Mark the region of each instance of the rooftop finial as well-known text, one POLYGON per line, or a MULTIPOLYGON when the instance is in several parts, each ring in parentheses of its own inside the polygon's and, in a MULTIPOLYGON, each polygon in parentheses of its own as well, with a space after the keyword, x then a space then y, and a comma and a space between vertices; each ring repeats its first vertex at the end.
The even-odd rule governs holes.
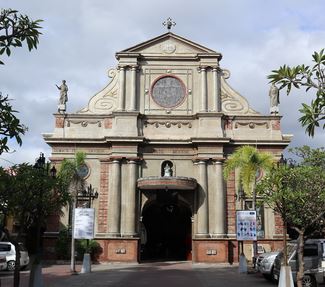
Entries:
POLYGON ((162 23, 164 24, 162 25, 167 26, 168 31, 170 31, 173 25, 174 27, 176 24, 170 17, 165 21, 162 23))

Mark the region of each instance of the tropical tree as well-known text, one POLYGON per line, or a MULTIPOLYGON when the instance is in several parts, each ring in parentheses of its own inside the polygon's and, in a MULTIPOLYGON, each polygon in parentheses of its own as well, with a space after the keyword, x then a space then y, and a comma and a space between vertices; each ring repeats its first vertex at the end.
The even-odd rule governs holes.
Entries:
MULTIPOLYGON (((61 167, 58 175, 62 178, 62 182, 69 191, 71 195, 70 210, 74 210, 76 206, 76 198, 79 191, 84 190, 85 184, 85 180, 80 174, 80 169, 85 162, 86 154, 80 151, 77 151, 73 159, 64 159, 61 164, 61 167)), ((75 274, 75 242, 73 234, 73 230, 72 229, 71 244, 71 272, 75 274)))
POLYGON ((14 110, 7 95, 3 97, 0 91, 0 156, 4 152, 8 152, 9 150, 8 139, 14 138, 16 142, 20 145, 22 144, 21 135, 23 135, 27 129, 24 125, 20 123, 20 120, 16 116, 17 111, 14 110))
POLYGON ((253 209, 255 209, 256 199, 255 187, 256 183, 256 176, 260 170, 268 171, 274 166, 274 160, 272 155, 268 153, 258 151, 255 147, 249 146, 243 146, 235 150, 233 154, 229 156, 225 162, 224 169, 224 176, 227 180, 232 171, 239 169, 239 180, 243 188, 246 195, 253 196, 253 209))
MULTIPOLYGON (((239 169, 239 180, 243 188, 246 195, 253 197, 252 204, 252 209, 256 211, 256 191, 255 193, 256 178, 257 174, 262 170, 266 171, 271 169, 274 163, 273 156, 268 153, 258 151, 255 147, 249 146, 243 146, 237 149, 236 149, 234 153, 228 157, 229 158, 225 161, 224 170, 224 176, 227 180, 232 171, 239 169)), ((256 259, 257 253, 257 241, 254 241, 253 245, 254 255, 254 260, 256 259)), ((243 246, 242 249, 243 252, 243 246)))
POLYGON ((322 222, 324 217, 325 211, 324 200, 325 202, 325 174, 323 168, 315 165, 301 165, 294 168, 284 166, 280 166, 274 169, 263 178, 257 185, 257 191, 263 199, 264 203, 274 210, 276 213, 280 214, 285 225, 297 231, 299 235, 298 240, 298 256, 299 270, 297 274, 297 279, 298 287, 302 287, 302 282, 304 275, 304 270, 303 251, 305 239, 310 235, 310 231, 314 231, 322 222))
MULTIPOLYGON (((0 9, 0 65, 4 64, 2 59, 4 55, 11 56, 11 48, 22 47, 23 43, 27 43, 28 50, 36 49, 39 42, 39 37, 41 34, 40 29, 43 28, 39 25, 42 20, 33 21, 26 15, 19 14, 18 11, 11 9, 0 9)), ((17 111, 14 110, 11 104, 8 96, 3 96, 0 91, 0 155, 4 152, 9 152, 9 146, 8 139, 14 138, 20 146, 22 143, 21 136, 27 131, 26 127, 22 125, 20 121, 16 116, 17 111)))
MULTIPOLYGON (((37 20, 33 21, 26 15, 19 14, 17 10, 9 9, 1 9, 0 14, 0 56, 2 56, 5 52, 8 57, 11 55, 11 48, 22 47, 23 43, 26 42, 29 51, 36 49, 39 42, 39 37, 41 34, 40 29, 43 28, 39 25, 43 20, 37 20)), ((0 59, 0 65, 3 65, 5 63, 0 59)))
MULTIPOLYGON (((40 251, 41 227, 46 225, 46 221, 51 214, 60 214, 61 209, 70 199, 70 195, 66 187, 65 179, 60 176, 55 178, 50 175, 49 170, 49 165, 44 162, 44 166, 39 167, 28 164, 22 164, 14 166, 7 170, 0 168, 0 192, 1 208, 2 212, 8 216, 14 216, 15 220, 19 227, 17 234, 14 238, 5 227, 3 229, 8 241, 12 242, 15 246, 16 250, 16 255, 14 281, 14 286, 19 286, 19 280, 20 250, 18 242, 21 240, 22 233, 34 226, 37 251, 34 263, 37 265, 40 263, 40 251)), ((33 266, 31 273, 33 273, 33 266)))
MULTIPOLYGON (((324 48, 319 52, 314 52, 312 56, 313 66, 308 66, 303 64, 301 65, 291 67, 286 65, 280 66, 279 70, 273 70, 272 73, 268 77, 271 83, 278 84, 280 85, 279 89, 287 88, 286 89, 287 94, 290 94, 292 87, 299 89, 302 88, 306 88, 306 92, 310 90, 313 91, 314 97, 310 104, 303 103, 301 109, 298 110, 303 114, 299 119, 299 120, 303 127, 305 127, 308 135, 313 137, 315 132, 315 128, 320 126, 320 125, 325 119, 325 59, 324 48)), ((323 129, 325 128, 325 124, 322 125, 323 129)))

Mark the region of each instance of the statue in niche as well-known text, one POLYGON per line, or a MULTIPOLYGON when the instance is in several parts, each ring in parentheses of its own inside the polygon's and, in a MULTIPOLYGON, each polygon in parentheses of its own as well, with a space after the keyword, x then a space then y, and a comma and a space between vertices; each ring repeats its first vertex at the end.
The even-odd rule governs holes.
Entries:
POLYGON ((270 113, 273 114, 279 114, 279 102, 280 104, 279 97, 279 90, 275 85, 273 82, 270 88, 269 94, 270 100, 270 113))
POLYGON ((171 177, 172 175, 171 174, 172 170, 169 164, 167 163, 164 168, 164 177, 171 177))
POLYGON ((60 95, 58 108, 58 112, 65 112, 66 110, 66 102, 68 101, 68 97, 67 93, 68 91, 68 87, 65 80, 62 80, 62 82, 61 86, 56 85, 56 86, 60 91, 60 95))

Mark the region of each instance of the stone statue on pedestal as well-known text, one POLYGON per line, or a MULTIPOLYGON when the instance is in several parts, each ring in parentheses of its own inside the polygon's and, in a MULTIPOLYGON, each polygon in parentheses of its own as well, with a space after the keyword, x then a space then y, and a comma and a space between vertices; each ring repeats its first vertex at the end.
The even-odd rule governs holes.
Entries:
POLYGON ((280 104, 279 97, 279 90, 275 85, 274 83, 273 83, 270 88, 269 94, 270 100, 270 113, 275 115, 278 114, 279 114, 279 102, 280 104))
POLYGON ((61 86, 56 85, 56 86, 60 91, 60 95, 58 108, 58 112, 65 112, 66 110, 66 103, 68 100, 67 91, 68 93, 68 87, 65 80, 62 80, 62 82, 61 86))

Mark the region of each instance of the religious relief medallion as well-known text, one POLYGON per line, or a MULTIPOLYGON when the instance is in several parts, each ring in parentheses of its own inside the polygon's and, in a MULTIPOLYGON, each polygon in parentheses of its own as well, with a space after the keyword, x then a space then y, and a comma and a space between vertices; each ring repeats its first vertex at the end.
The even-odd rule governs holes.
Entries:
POLYGON ((159 105, 166 108, 170 108, 175 107, 179 105, 184 101, 186 94, 184 85, 181 80, 173 76, 164 76, 157 79, 153 84, 151 90, 151 95, 154 101, 159 105))
POLYGON ((170 42, 166 42, 168 43, 164 43, 161 48, 162 48, 162 51, 167 54, 171 54, 171 53, 175 52, 176 48, 176 45, 170 42))

